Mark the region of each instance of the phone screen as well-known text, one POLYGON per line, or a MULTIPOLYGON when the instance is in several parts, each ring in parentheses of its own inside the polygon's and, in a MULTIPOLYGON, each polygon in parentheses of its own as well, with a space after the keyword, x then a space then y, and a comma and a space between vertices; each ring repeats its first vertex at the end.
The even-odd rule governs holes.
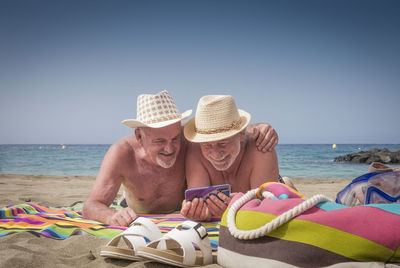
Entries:
POLYGON ((219 192, 223 193, 228 196, 230 195, 231 189, 230 185, 228 184, 225 184, 221 185, 210 186, 195 188, 187 189, 185 192, 185 199, 188 201, 194 200, 192 199, 197 198, 203 197, 201 198, 206 198, 211 195, 215 195, 219 193, 219 192))

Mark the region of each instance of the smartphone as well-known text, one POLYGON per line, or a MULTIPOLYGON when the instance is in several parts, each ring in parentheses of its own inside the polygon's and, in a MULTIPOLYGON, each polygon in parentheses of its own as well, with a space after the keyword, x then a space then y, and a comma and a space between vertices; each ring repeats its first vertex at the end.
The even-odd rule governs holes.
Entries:
POLYGON ((185 198, 187 201, 191 201, 195 198, 199 198, 201 197, 205 199, 207 198, 211 195, 216 195, 220 192, 228 196, 230 196, 231 188, 230 184, 224 184, 222 185, 218 185, 210 186, 195 188, 187 189, 185 192, 185 198))

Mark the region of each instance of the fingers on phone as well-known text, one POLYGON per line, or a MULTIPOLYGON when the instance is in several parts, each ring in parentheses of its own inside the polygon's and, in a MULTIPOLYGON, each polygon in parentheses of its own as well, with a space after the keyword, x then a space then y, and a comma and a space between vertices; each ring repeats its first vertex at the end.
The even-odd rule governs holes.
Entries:
POLYGON ((183 200, 182 204, 181 213, 184 217, 187 217, 188 215, 189 210, 191 206, 191 202, 189 201, 183 200))
POLYGON ((188 210, 187 217, 193 219, 195 219, 192 217, 194 217, 198 202, 198 199, 196 198, 194 198, 190 203, 188 210))
POLYGON ((219 199, 223 201, 226 205, 228 205, 230 201, 230 197, 229 197, 226 195, 222 193, 218 193, 218 195, 219 199))
POLYGON ((202 209, 201 214, 199 219, 203 221, 204 220, 206 220, 210 218, 209 215, 210 217, 209 207, 208 209, 207 205, 204 204, 202 209))
POLYGON ((194 220, 202 220, 207 217, 203 215, 208 214, 208 210, 202 198, 194 198, 191 202, 189 201, 188 200, 182 208, 181 214, 187 218, 194 220))
POLYGON ((218 216, 222 216, 223 213, 226 209, 229 202, 230 198, 225 195, 225 194, 220 193, 217 195, 212 195, 207 201, 207 205, 212 215, 218 216))

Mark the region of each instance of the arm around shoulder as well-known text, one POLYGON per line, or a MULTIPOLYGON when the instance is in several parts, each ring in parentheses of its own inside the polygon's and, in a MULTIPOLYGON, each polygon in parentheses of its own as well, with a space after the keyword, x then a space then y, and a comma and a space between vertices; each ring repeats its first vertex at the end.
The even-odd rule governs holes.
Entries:
POLYGON ((270 151, 275 148, 275 147, 278 143, 278 135, 274 128, 270 125, 267 123, 256 123, 258 124, 249 125, 246 129, 247 135, 252 139, 256 141, 255 145, 259 151, 265 152, 270 151))

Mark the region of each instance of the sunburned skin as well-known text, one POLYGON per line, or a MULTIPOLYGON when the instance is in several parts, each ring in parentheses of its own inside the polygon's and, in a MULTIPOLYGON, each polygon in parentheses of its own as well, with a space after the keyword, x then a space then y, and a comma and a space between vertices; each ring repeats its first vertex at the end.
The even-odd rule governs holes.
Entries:
MULTIPOLYGON (((84 217, 116 226, 127 226, 136 218, 139 213, 147 214, 156 213, 169 213, 178 211, 181 207, 187 185, 185 177, 185 157, 187 157, 187 147, 188 143, 183 136, 181 122, 161 128, 146 129, 148 128, 135 129, 135 134, 124 138, 111 146, 104 159, 94 185, 88 199, 85 203, 83 210, 84 217), (115 198, 121 185, 124 187, 128 207, 120 210, 115 210, 109 207, 115 198)), ((257 129, 254 136, 252 145, 256 151, 274 147, 277 142, 276 132, 268 125, 262 124, 250 130, 257 129), (272 130, 272 135, 268 136, 272 130)))
POLYGON ((186 150, 185 140, 182 135, 181 124, 180 122, 161 128, 148 130, 144 129, 136 129, 135 134, 124 138, 112 146, 106 155, 90 195, 84 206, 84 213, 85 217, 115 225, 127 226, 135 217, 137 213, 169 213, 179 209, 186 187, 184 161, 186 150), (128 208, 117 211, 108 207, 114 199, 121 185, 124 186, 128 208))
MULTIPOLYGON (((127 176, 122 182, 125 192, 128 206, 134 209, 136 213, 170 213, 176 211, 180 205, 186 188, 186 184, 183 165, 184 165, 184 154, 180 153, 177 157, 169 156, 169 158, 176 158, 175 165, 171 168, 157 167, 139 159, 137 161, 142 163, 137 163, 132 170, 132 176, 127 176)), ((171 159, 166 159, 167 163, 171 159)))
MULTIPOLYGON (((137 115, 136 119, 127 119, 121 122, 127 126, 134 129, 134 134, 120 140, 110 147, 105 156, 89 196, 83 207, 83 217, 116 226, 129 226, 137 217, 138 213, 150 214, 157 213, 168 213, 178 211, 181 207, 181 203, 184 198, 184 192, 187 188, 185 169, 185 159, 187 155, 187 142, 184 136, 181 121, 190 116, 192 110, 180 114, 172 98, 166 90, 155 94, 142 94, 138 96, 137 115), (127 207, 118 210, 109 207, 116 197, 121 186, 124 187, 127 207)), ((269 124, 259 124, 250 129, 253 138, 258 143, 253 145, 255 150, 265 151, 275 147, 278 141, 277 133, 269 124)), ((224 162, 223 158, 215 161, 224 162)))
MULTIPOLYGON (((268 181, 277 181, 279 176, 278 161, 275 150, 265 153, 257 151, 254 140, 248 138, 244 131, 232 137, 219 141, 204 143, 189 143, 188 150, 188 155, 186 159, 186 173, 188 188, 195 188, 213 185, 230 184, 233 193, 238 192, 246 192, 251 189, 255 188, 268 181)), ((181 214, 192 220, 207 220, 212 216, 221 216, 231 198, 219 193, 218 198, 213 196, 206 200, 196 198, 191 202, 184 201, 182 207, 181 214)))

